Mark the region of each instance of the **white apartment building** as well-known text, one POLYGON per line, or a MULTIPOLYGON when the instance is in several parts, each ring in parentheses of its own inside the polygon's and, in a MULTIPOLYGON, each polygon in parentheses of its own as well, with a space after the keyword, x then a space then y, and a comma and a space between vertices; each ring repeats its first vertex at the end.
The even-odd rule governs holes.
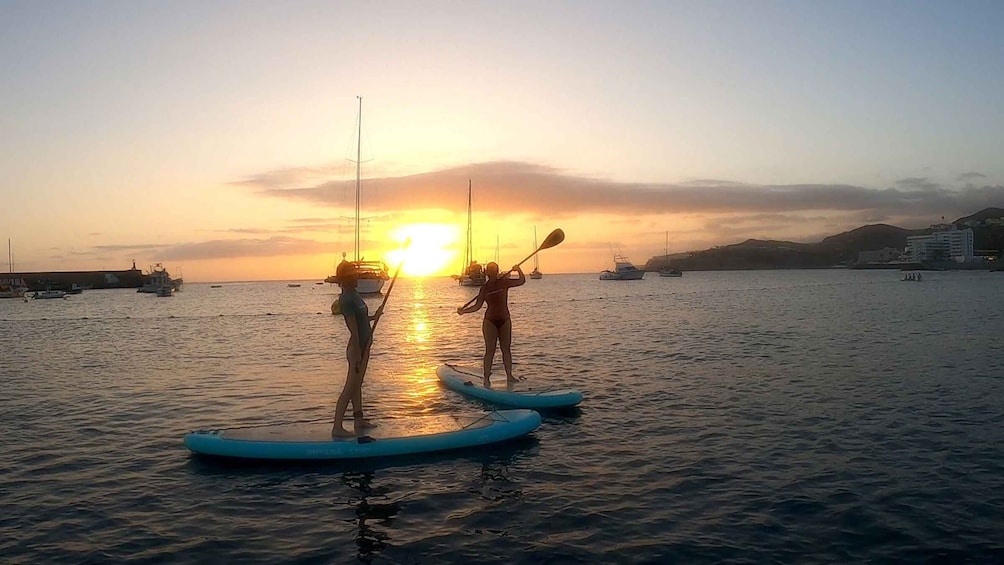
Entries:
POLYGON ((947 261, 966 262, 974 259, 974 236, 971 228, 960 230, 956 229, 936 232, 928 235, 912 236, 907 236, 907 248, 906 253, 911 262, 923 262, 937 260, 947 261))

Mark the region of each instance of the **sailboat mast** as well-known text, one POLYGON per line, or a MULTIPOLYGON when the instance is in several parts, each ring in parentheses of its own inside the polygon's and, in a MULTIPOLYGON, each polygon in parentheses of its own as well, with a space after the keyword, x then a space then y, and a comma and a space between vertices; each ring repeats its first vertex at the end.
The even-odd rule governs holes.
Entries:
POLYGON ((362 110, 362 97, 357 95, 358 103, 358 119, 356 173, 355 213, 355 235, 354 260, 358 262, 360 253, 360 208, 361 186, 361 132, 362 110))
POLYGON ((472 248, 471 250, 473 236, 472 235, 472 191, 471 180, 469 179, 468 210, 467 241, 467 246, 465 254, 465 260, 464 269, 466 269, 470 264, 473 258, 472 248))
MULTIPOLYGON (((534 254, 534 271, 540 270, 539 269, 538 258, 537 254, 534 254)), ((537 243, 536 226, 534 226, 534 248, 536 251, 537 247, 537 243)))
POLYGON ((9 237, 8 242, 9 267, 10 273, 14 274, 13 273, 12 252, 11 244, 11 240, 9 237))

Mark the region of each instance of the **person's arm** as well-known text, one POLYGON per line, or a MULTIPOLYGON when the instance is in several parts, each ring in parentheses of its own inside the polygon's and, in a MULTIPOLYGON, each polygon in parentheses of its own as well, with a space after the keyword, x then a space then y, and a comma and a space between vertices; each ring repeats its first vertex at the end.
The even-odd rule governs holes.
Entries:
POLYGON ((481 287, 478 295, 476 300, 474 304, 466 308, 458 307, 457 311, 458 315, 475 312, 481 309, 484 303, 485 299, 487 284, 481 287))
POLYGON ((526 277, 524 273, 518 264, 511 269, 517 272, 520 276, 514 280, 510 280, 510 286, 514 287, 523 285, 526 281, 526 277))

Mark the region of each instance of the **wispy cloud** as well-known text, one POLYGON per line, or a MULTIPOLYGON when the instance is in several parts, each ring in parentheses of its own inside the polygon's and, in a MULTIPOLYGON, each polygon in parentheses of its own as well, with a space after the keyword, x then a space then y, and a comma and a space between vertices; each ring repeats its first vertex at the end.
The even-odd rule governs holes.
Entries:
POLYGON ((216 240, 194 243, 188 243, 170 246, 162 250, 160 256, 163 260, 180 261, 186 260, 193 261, 211 259, 282 256, 289 255, 308 255, 333 252, 330 243, 306 239, 277 236, 261 239, 216 240))
MULTIPOLYGON (((711 179, 700 179, 677 183, 630 183, 571 174, 555 168, 523 162, 502 161, 476 164, 413 175, 367 180, 380 186, 383 210, 445 209, 456 210, 466 208, 467 179, 473 179, 475 208, 482 213, 544 215, 557 218, 589 213, 638 216, 658 214, 699 213, 780 214, 802 212, 853 212, 863 217, 918 218, 961 216, 1004 201, 1004 186, 946 187, 926 177, 904 178, 883 189, 841 184, 766 185, 711 179)), ((281 174, 265 173, 251 176, 235 183, 255 189, 264 196, 336 207, 345 203, 344 191, 354 187, 354 181, 326 181, 311 185, 300 182, 316 174, 316 169, 303 169, 303 177, 298 176, 297 169, 282 169, 281 174)), ((980 173, 966 173, 967 180, 975 180, 980 173)))

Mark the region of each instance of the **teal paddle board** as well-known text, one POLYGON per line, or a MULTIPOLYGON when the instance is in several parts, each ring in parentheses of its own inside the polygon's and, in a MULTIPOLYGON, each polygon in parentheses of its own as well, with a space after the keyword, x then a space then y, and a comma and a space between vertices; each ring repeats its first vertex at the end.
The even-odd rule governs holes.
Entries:
POLYGON ((356 437, 333 439, 330 433, 332 426, 331 422, 295 423, 237 428, 193 431, 184 437, 184 447, 197 454, 234 458, 281 460, 334 460, 372 458, 425 453, 478 446, 513 439, 530 433, 541 424, 540 414, 531 410, 501 410, 479 414, 455 415, 439 415, 405 418, 375 420, 377 426, 356 437))
POLYGON ((511 389, 506 386, 504 374, 500 380, 497 375, 492 381, 502 381, 497 385, 493 384, 493 388, 484 388, 483 383, 483 375, 479 372, 454 366, 449 364, 444 364, 437 369, 437 377, 447 388, 471 397, 494 404, 515 408, 546 409, 568 408, 578 405, 582 400, 582 393, 576 389, 538 390, 522 389, 522 382, 511 389))

